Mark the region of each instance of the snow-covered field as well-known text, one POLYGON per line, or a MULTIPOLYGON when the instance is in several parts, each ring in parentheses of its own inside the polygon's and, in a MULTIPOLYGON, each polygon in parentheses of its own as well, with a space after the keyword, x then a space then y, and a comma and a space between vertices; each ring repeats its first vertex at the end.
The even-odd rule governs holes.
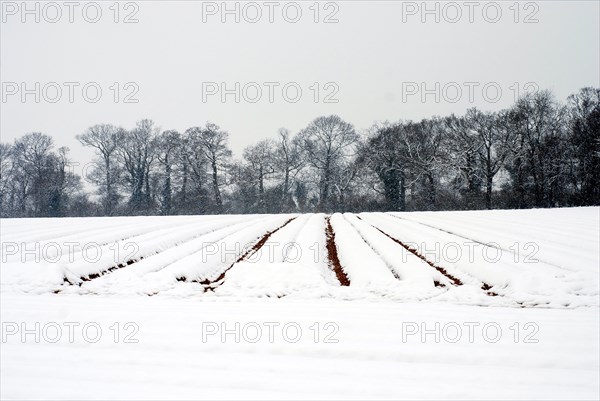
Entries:
POLYGON ((135 399, 268 398, 439 398, 599 399, 599 330, 600 208, 587 208, 503 211, 217 216, 135 217, 1 220, 0 310, 2 323, 1 398, 131 398, 135 399))

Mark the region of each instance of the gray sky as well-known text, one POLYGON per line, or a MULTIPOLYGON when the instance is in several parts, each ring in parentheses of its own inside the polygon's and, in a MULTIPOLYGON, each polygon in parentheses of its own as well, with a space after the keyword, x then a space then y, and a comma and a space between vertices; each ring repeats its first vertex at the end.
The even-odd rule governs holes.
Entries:
MULTIPOLYGON (((140 118, 152 118, 161 128, 183 130, 212 120, 228 131, 232 148, 238 157, 245 146, 260 139, 274 136, 281 126, 296 132, 317 116, 336 113, 362 130, 381 120, 415 119, 463 112, 472 106, 495 111, 513 103, 517 89, 552 89, 559 101, 584 86, 599 86, 599 2, 565 1, 512 2, 474 2, 473 9, 461 2, 427 2, 432 14, 423 14, 422 2, 337 1, 333 2, 274 2, 272 8, 260 1, 250 5, 238 1, 240 23, 235 23, 235 14, 222 15, 222 2, 178 1, 155 1, 121 2, 116 24, 114 1, 98 2, 103 13, 95 24, 87 21, 95 18, 95 5, 78 1, 69 23, 69 7, 57 1, 62 17, 55 23, 57 7, 38 4, 40 22, 35 22, 35 13, 23 15, 21 2, 2 2, 0 69, 3 86, 0 133, 3 143, 29 132, 40 131, 53 136, 57 144, 70 146, 72 158, 82 163, 92 155, 73 138, 95 123, 112 123, 130 129, 140 118), (240 103, 236 103, 232 93, 222 103, 220 94, 202 93, 212 81, 234 90, 236 81, 240 83, 240 103), (39 104, 31 93, 22 103, 20 83, 35 91, 35 82, 40 82, 39 104), (123 98, 137 87, 136 103, 125 103, 123 98), (69 100, 69 88, 63 82, 75 82, 72 104, 69 100), (103 90, 98 102, 92 103, 96 85, 103 90), (257 96, 255 82, 263 92, 256 104, 248 101, 257 96), (263 82, 273 82, 273 103, 269 98, 269 87, 263 82), (298 87, 303 91, 297 102, 291 103, 298 87), (259 22, 251 23, 258 8, 262 13, 259 22), (86 83, 96 83, 88 86, 88 101, 81 90, 86 83), (303 12, 298 21, 292 24, 298 8, 303 12), (123 23, 127 14, 138 23, 123 23), (119 100, 115 102, 115 81, 119 89, 119 100), (435 98, 436 81, 439 85, 439 102, 435 98), (422 89, 433 90, 423 100, 422 89), (337 103, 323 102, 328 94, 337 103), (58 97, 55 85, 55 81, 63 93, 58 97), (287 99, 281 89, 287 84, 287 99), (268 22, 271 9, 274 22, 268 22)), ((227 2, 227 7, 233 11, 237 2, 227 2)), ((34 11, 35 2, 26 3, 34 11)))

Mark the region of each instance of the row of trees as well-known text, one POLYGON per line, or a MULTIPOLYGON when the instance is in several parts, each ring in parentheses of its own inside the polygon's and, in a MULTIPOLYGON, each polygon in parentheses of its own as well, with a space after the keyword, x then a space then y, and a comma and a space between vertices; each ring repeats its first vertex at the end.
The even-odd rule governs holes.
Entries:
POLYGON ((586 87, 568 98, 567 105, 559 104, 549 91, 527 94, 508 109, 493 113, 470 108, 464 116, 435 117, 416 122, 379 123, 360 135, 351 124, 336 116, 318 117, 296 135, 281 128, 276 139, 267 139, 245 148, 241 159, 234 159, 228 145, 228 134, 213 123, 191 128, 182 133, 172 130, 161 131, 151 120, 141 120, 131 131, 108 124, 95 125, 76 137, 82 145, 94 149, 97 158, 85 178, 93 182, 97 190, 93 195, 86 192, 80 176, 72 170, 67 148, 54 149, 53 139, 41 133, 26 134, 11 145, 0 144, 0 209, 3 217, 156 214, 264 213, 322 211, 427 210, 548 207, 582 205, 600 205, 600 89, 586 87))

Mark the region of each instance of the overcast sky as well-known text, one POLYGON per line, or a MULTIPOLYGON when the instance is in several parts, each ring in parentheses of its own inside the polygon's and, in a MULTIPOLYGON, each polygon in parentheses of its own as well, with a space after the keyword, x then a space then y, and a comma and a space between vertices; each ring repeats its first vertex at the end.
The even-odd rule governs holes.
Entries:
POLYGON ((73 159, 82 162, 91 155, 73 138, 94 123, 112 123, 130 129, 140 118, 151 118, 163 129, 184 130, 210 120, 230 132, 230 145, 238 157, 245 146, 260 139, 274 136, 281 126, 297 132, 317 116, 336 113, 362 131, 380 120, 414 119, 463 112, 471 106, 494 111, 512 104, 516 91, 534 88, 552 89, 560 101, 583 86, 599 86, 599 2, 550 1, 522 2, 516 8, 512 2, 476 2, 472 8, 459 3, 427 2, 432 14, 423 14, 421 2, 336 1, 313 6, 313 2, 274 2, 272 7, 260 1, 249 6, 238 3, 240 23, 235 22, 236 1, 226 3, 234 13, 222 15, 222 3, 187 1, 142 1, 120 4, 118 16, 112 1, 99 2, 102 14, 96 23, 87 22, 96 19, 96 6, 81 1, 72 9, 74 22, 69 22, 69 6, 38 4, 40 22, 35 22, 35 1, 27 3, 33 14, 22 14, 21 2, 2 2, 0 67, 3 95, 1 107, 1 140, 7 143, 28 132, 41 131, 54 137, 58 146, 69 145, 73 159), (235 92, 235 82, 240 82, 239 104, 231 92, 222 103, 220 93, 212 94, 222 83, 235 92), (30 93, 22 103, 21 82, 35 92, 35 82, 40 82, 40 103, 30 93), (73 103, 69 101, 69 87, 63 82, 73 82, 73 103), (97 102, 92 104, 97 86, 103 91, 97 102), (432 90, 423 101, 421 89, 432 90), (435 98, 436 81, 439 85, 439 103, 435 98), (263 95, 254 103, 257 97, 256 86, 260 87, 263 95), (125 95, 138 102, 125 104, 125 95), (87 83, 88 100, 81 91, 87 83), (56 86, 63 88, 59 98, 56 86), (125 18, 139 22, 124 23, 125 18), (435 6, 439 11, 436 23, 435 6))

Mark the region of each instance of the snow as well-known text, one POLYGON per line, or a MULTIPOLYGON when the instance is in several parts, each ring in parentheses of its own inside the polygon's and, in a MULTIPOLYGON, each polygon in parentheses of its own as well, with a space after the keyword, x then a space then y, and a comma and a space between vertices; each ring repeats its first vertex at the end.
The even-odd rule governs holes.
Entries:
POLYGON ((600 207, 547 210, 344 214, 133 217, 0 220, 2 255, 0 269, 0 313, 2 325, 0 398, 7 399, 55 398, 60 399, 195 399, 204 398, 317 399, 412 398, 430 399, 599 399, 599 333, 600 207), (329 261, 325 234, 327 217, 334 230, 337 255, 351 285, 341 287, 329 261), (102 328, 99 342, 86 341, 81 328, 86 324, 102 328), (94 259, 82 249, 90 243, 101 255, 94 259), (47 338, 60 326, 63 336, 54 343, 47 338), (65 324, 78 324, 71 343, 65 324), (282 333, 289 326, 287 334, 302 330, 297 342, 282 333), (251 338, 257 327, 262 330, 258 341, 251 338), (461 339, 454 341, 453 332, 460 327, 461 339), (500 329, 497 343, 488 339, 500 329), (273 326, 274 338, 270 341, 267 328, 273 326), (469 327, 473 328, 474 340, 469 341, 469 327), (128 335, 139 342, 124 342, 128 335))
POLYGON ((408 303, 357 301, 278 299, 217 300, 213 297, 191 297, 183 299, 168 297, 107 297, 68 295, 29 295, 3 294, 0 309, 3 322, 26 322, 31 329, 34 322, 79 322, 72 344, 68 342, 66 330, 61 340, 55 344, 30 340, 22 343, 18 334, 8 337, 0 354, 1 397, 8 399, 356 399, 598 399, 599 377, 598 308, 561 309, 519 308, 482 308, 449 304, 408 303), (443 327, 453 321, 464 328, 460 342, 451 343, 453 334, 448 334, 437 343, 431 334, 422 343, 420 333, 403 338, 407 327, 422 326, 432 331, 437 321, 443 327), (97 322, 104 334, 96 344, 82 340, 81 326, 89 322, 97 322), (491 322, 498 324, 504 333, 497 343, 488 342, 483 336, 482 326, 491 322), (293 322, 301 328, 303 334, 297 343, 288 342, 282 336, 282 326, 293 322), (253 344, 255 335, 249 332, 235 341, 235 322, 242 328, 257 325, 263 328, 261 339, 253 344), (122 329, 127 322, 134 322, 140 330, 132 337, 139 343, 124 343, 123 337, 133 331, 122 329), (538 343, 526 343, 524 325, 534 322, 540 329, 531 339, 538 343), (121 327, 121 340, 115 344, 111 327, 116 321, 121 327), (270 343, 265 324, 278 322, 270 343), (478 324, 470 343, 465 323, 478 324), (520 328, 519 342, 515 343, 511 329, 517 322, 520 328), (206 324, 218 327, 218 333, 206 337, 206 324), (231 332, 222 343, 221 324, 231 332), (314 342, 314 331, 316 322, 319 328, 319 341, 314 342), (335 333, 329 340, 338 342, 325 342, 325 336, 335 333))
POLYGON ((373 249, 365 242, 357 231, 353 229, 351 224, 340 214, 336 213, 331 218, 330 222, 335 234, 335 244, 338 251, 338 255, 340 262, 352 285, 360 287, 392 286, 397 280, 383 260, 379 258, 373 249))
MULTIPOLYGON (((297 263, 302 265, 311 266, 319 272, 324 282, 330 286, 339 286, 336 276, 330 267, 327 259, 326 240, 325 232, 326 228, 325 220, 326 216, 323 214, 313 214, 305 225, 298 234, 295 241, 297 247, 301 252, 297 263)), ((294 256, 290 253, 290 258, 294 256)))
POLYGON ((307 291, 326 290, 325 284, 318 272, 310 266, 293 263, 282 263, 238 262, 227 275, 227 279, 223 285, 217 288, 217 294, 224 295, 235 296, 240 293, 247 295, 251 295, 273 297, 280 297, 292 294, 302 293, 307 291))
POLYGON ((306 226, 315 222, 310 215, 302 215, 283 227, 274 235, 269 238, 259 250, 247 256, 246 260, 235 263, 227 274, 227 279, 222 286, 218 287, 216 292, 221 295, 251 294, 261 296, 279 297, 305 291, 326 290, 326 284, 314 262, 309 260, 310 250, 310 245, 297 243, 299 233, 306 226), (305 263, 299 263, 303 255, 305 263))
POLYGON ((534 254, 532 258, 560 267, 566 268, 580 264, 582 269, 588 268, 592 271, 597 271, 598 259, 600 252, 600 231, 598 225, 600 221, 600 207, 586 207, 585 208, 545 209, 536 209, 521 211, 498 210, 443 213, 429 212, 407 213, 394 213, 396 216, 452 232, 465 238, 486 243, 494 243, 510 254, 516 249, 520 249, 521 257, 534 254), (528 242, 537 245, 528 249, 523 249, 528 242), (521 246, 515 248, 515 243, 521 246))
POLYGON ((434 286, 434 279, 441 282, 445 281, 443 276, 435 270, 430 268, 427 263, 405 249, 400 247, 390 237, 381 236, 380 232, 374 227, 351 214, 345 214, 345 216, 352 225, 359 233, 363 239, 386 263, 400 280, 407 282, 421 290, 434 286))
MULTIPOLYGON (((395 215, 400 219, 381 213, 364 214, 365 220, 412 245, 462 281, 471 285, 481 287, 484 283, 490 286, 493 291, 520 304, 533 305, 573 306, 598 304, 598 253, 594 257, 595 246, 590 246, 590 252, 585 251, 586 256, 575 258, 569 263, 565 257, 561 258, 563 266, 541 260, 529 259, 524 255, 517 255, 503 248, 491 247, 421 223, 417 220, 404 218, 408 213, 395 215)), ((547 231, 545 236, 538 232, 538 236, 533 238, 528 230, 519 235, 515 230, 512 237, 513 242, 523 244, 539 238, 539 254, 547 254, 546 249, 550 248, 559 253, 562 248, 567 254, 577 247, 579 238, 563 237, 560 231, 548 238, 552 231, 547 231), (560 237, 562 242, 553 237, 560 237)), ((584 208, 579 211, 590 215, 587 225, 592 227, 598 219, 593 217, 596 212, 593 208, 584 208)), ((504 224, 496 222, 499 233, 503 232, 504 224)), ((475 218, 485 221, 485 217, 471 215, 471 221, 475 218)), ((529 211, 522 211, 517 213, 524 214, 529 211)))

